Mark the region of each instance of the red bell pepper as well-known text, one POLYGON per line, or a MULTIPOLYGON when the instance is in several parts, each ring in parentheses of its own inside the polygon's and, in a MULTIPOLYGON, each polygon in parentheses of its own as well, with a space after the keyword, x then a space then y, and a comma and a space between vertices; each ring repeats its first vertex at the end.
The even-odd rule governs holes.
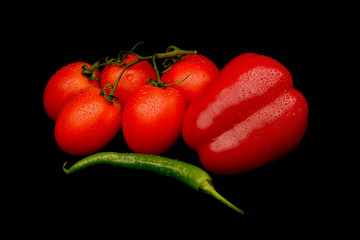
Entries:
POLYGON ((293 88, 293 81, 290 72, 279 62, 269 57, 247 52, 235 58, 222 69, 217 77, 208 86, 204 91, 188 108, 183 123, 183 137, 187 145, 196 150, 204 167, 209 171, 220 174, 237 174, 257 168, 280 158, 295 148, 301 140, 307 127, 308 115, 308 108, 307 103, 303 95, 293 88))

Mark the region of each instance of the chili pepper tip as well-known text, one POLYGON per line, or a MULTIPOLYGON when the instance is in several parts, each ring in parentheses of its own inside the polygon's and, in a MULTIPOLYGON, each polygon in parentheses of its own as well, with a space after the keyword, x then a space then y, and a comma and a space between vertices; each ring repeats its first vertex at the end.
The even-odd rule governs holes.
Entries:
POLYGON ((66 161, 63 165, 63 167, 62 167, 64 172, 67 174, 69 174, 69 172, 65 167, 65 166, 67 163, 66 161))

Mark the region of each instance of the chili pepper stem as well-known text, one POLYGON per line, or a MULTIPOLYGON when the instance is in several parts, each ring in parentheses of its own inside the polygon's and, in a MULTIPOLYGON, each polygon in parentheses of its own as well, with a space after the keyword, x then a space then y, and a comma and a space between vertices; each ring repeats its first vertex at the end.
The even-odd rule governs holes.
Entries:
POLYGON ((201 187, 202 192, 203 192, 212 196, 224 204, 237 212, 241 214, 244 214, 244 211, 240 209, 234 205, 222 196, 215 190, 210 181, 207 180, 201 187))

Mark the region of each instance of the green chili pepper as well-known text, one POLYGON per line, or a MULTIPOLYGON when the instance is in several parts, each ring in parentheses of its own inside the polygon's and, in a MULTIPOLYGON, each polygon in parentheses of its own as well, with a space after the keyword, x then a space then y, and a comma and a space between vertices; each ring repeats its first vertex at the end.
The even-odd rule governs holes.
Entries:
POLYGON ((243 211, 235 206, 219 194, 216 191, 213 186, 211 177, 203 170, 193 165, 180 161, 160 156, 143 154, 131 153, 102 152, 104 153, 97 153, 84 158, 73 165, 68 169, 65 169, 66 162, 62 168, 67 175, 81 169, 94 165, 101 164, 108 164, 127 168, 145 170, 168 176, 173 178, 181 182, 198 191, 206 193, 214 197, 237 212, 243 215, 243 211))

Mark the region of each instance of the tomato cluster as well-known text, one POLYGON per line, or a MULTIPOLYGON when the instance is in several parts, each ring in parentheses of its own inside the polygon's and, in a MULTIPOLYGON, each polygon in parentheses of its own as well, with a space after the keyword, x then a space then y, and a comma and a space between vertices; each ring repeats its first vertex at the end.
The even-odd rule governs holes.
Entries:
POLYGON ((116 59, 104 58, 91 65, 84 62, 71 63, 58 70, 50 79, 46 86, 43 98, 45 111, 51 119, 55 120, 55 138, 58 145, 63 151, 71 155, 82 156, 97 152, 111 141, 121 129, 125 140, 131 150, 138 153, 161 154, 168 150, 176 141, 180 137, 183 118, 188 105, 198 96, 209 82, 217 76, 219 70, 213 62, 204 56, 198 54, 194 51, 185 51, 171 45, 165 53, 156 54, 147 57, 143 57, 131 51, 122 51, 116 59), (162 76, 156 64, 161 59, 163 63, 164 70, 162 76))

